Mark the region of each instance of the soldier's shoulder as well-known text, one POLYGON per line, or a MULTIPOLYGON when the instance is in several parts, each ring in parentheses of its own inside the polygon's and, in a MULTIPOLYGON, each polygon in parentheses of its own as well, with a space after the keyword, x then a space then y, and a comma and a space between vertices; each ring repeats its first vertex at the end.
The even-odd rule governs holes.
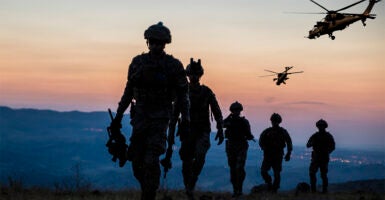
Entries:
POLYGON ((262 134, 266 134, 270 132, 272 129, 272 127, 267 127, 269 128, 264 129, 262 133, 262 134))
POLYGON ((327 136, 333 138, 332 134, 330 132, 326 132, 327 136))
POLYGON ((183 65, 181 61, 173 56, 174 55, 168 54, 166 54, 166 58, 167 62, 178 66, 182 66, 183 68, 183 65))
POLYGON ((148 53, 143 53, 141 54, 140 54, 134 57, 132 60, 133 63, 137 63, 144 62, 142 61, 148 59, 148 53))
POLYGON ((244 115, 243 117, 242 115, 241 120, 244 122, 250 123, 249 122, 244 115))
POLYGON ((203 84, 201 86, 203 90, 207 93, 212 93, 213 95, 213 91, 207 86, 203 84))
POLYGON ((280 126, 279 129, 281 132, 288 132, 285 128, 280 126))

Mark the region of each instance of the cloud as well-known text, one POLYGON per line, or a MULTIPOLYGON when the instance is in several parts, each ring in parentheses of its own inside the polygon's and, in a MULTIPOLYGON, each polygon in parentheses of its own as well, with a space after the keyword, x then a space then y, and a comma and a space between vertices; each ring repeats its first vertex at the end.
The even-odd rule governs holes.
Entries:
POLYGON ((323 102, 311 101, 296 101, 294 102, 289 102, 285 104, 290 105, 314 105, 327 106, 328 104, 323 102))
POLYGON ((276 101, 276 98, 274 97, 267 97, 264 99, 266 103, 272 103, 276 101))

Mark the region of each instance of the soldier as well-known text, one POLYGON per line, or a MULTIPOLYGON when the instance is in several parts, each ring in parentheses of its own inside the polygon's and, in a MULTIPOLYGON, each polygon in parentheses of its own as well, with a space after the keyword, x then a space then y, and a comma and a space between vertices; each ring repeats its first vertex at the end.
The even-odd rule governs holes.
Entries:
POLYGON ((291 156, 292 148, 292 142, 289 134, 286 130, 278 125, 283 121, 280 115, 276 113, 273 113, 270 119, 272 124, 272 127, 266 129, 260 134, 259 144, 262 149, 264 153, 264 157, 263 162, 261 168, 261 174, 265 182, 268 186, 268 189, 275 193, 276 193, 280 186, 280 173, 282 169, 282 162, 284 151, 285 146, 287 146, 287 152, 284 158, 286 162, 289 161, 291 156), (274 176, 274 180, 272 183, 272 179, 268 172, 272 167, 274 176))
POLYGON ((328 180, 327 174, 328 172, 329 155, 335 150, 335 142, 333 137, 330 133, 325 130, 328 126, 327 121, 321 119, 315 123, 319 131, 313 134, 309 139, 307 143, 307 148, 313 147, 311 163, 310 162, 309 172, 311 187, 311 192, 316 192, 316 174, 319 168, 321 173, 321 177, 323 182, 322 187, 322 192, 327 194, 328 180))
POLYGON ((241 117, 240 115, 243 108, 242 104, 236 101, 237 102, 232 103, 230 107, 231 114, 224 120, 225 135, 226 141, 226 152, 228 160, 228 164, 230 168, 230 179, 233 186, 233 197, 238 197, 242 195, 243 182, 245 178, 246 174, 245 169, 244 170, 247 155, 247 151, 249 146, 247 140, 254 140, 254 137, 251 132, 249 122, 245 117, 241 117))
POLYGON ((187 197, 193 200, 193 192, 197 181, 205 162, 206 154, 210 147, 210 134, 211 130, 210 119, 210 109, 216 121, 217 134, 216 135, 215 140, 219 140, 218 145, 222 143, 224 139, 223 132, 223 117, 217 100, 214 94, 210 88, 204 85, 200 84, 200 79, 204 73, 204 70, 201 64, 200 58, 196 63, 191 57, 190 63, 186 68, 186 72, 189 82, 189 95, 191 106, 190 113, 191 121, 190 128, 190 133, 179 132, 179 136, 181 141, 181 147, 179 152, 182 163, 182 173, 187 197))
POLYGON ((171 35, 169 29, 160 22, 149 27, 144 33, 144 37, 147 41, 149 52, 134 57, 129 67, 127 81, 125 89, 118 106, 116 117, 111 123, 111 127, 121 127, 121 122, 124 112, 131 103, 131 115, 132 135, 130 139, 130 144, 127 152, 128 160, 132 160, 132 166, 134 175, 139 182, 141 187, 141 200, 151 200, 155 199, 157 190, 159 186, 160 171, 159 160, 159 156, 165 152, 166 144, 166 133, 171 115, 173 101, 178 100, 182 116, 182 124, 189 124, 189 112, 188 83, 182 63, 172 56, 165 53, 164 50, 166 44, 171 43, 171 35))

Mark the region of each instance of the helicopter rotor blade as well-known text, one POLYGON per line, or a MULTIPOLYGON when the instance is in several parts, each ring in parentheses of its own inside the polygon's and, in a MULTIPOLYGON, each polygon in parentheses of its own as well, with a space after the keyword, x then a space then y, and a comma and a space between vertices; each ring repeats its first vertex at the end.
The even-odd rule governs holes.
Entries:
POLYGON ((328 12, 330 11, 318 3, 313 0, 309 0, 312 2, 322 8, 328 12))
POLYGON ((265 71, 277 74, 279 73, 269 70, 266 70, 265 68, 265 71))
POLYGON ((338 12, 349 8, 363 2, 367 0, 361 0, 357 2, 345 7, 335 11, 336 12, 338 12))
POLYGON ((289 74, 302 73, 305 71, 299 71, 297 72, 291 72, 286 74, 289 74))
POLYGON ((329 13, 321 12, 285 12, 283 13, 290 14, 327 14, 329 13))
MULTIPOLYGON (((368 15, 357 13, 341 13, 339 14, 347 15, 358 16, 362 16, 363 17, 368 16, 368 15)), ((369 14, 370 17, 376 17, 376 14, 369 14)))
POLYGON ((260 77, 264 77, 273 76, 277 76, 274 74, 269 75, 259 76, 260 77))

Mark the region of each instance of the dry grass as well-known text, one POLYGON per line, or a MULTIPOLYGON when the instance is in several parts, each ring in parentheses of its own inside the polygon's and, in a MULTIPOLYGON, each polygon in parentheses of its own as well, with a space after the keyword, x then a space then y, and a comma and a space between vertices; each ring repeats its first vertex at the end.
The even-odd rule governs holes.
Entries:
MULTIPOLYGON (((57 191, 41 188, 31 188, 27 189, 7 187, 2 186, 0 192, 0 199, 3 200, 74 200, 131 200, 140 199, 140 192, 135 190, 111 191, 100 191, 96 190, 92 191, 83 191, 73 192, 57 191)), ((385 194, 381 194, 360 192, 355 192, 334 193, 324 194, 301 194, 296 196, 291 192, 283 192, 276 194, 265 193, 259 194, 248 194, 238 199, 249 200, 385 200, 385 194)), ((213 200, 222 200, 233 199, 231 193, 221 192, 208 192, 198 191, 195 195, 196 199, 213 200)), ((157 195, 157 200, 182 200, 187 199, 183 191, 175 190, 166 192, 164 191, 159 191, 157 195)))

